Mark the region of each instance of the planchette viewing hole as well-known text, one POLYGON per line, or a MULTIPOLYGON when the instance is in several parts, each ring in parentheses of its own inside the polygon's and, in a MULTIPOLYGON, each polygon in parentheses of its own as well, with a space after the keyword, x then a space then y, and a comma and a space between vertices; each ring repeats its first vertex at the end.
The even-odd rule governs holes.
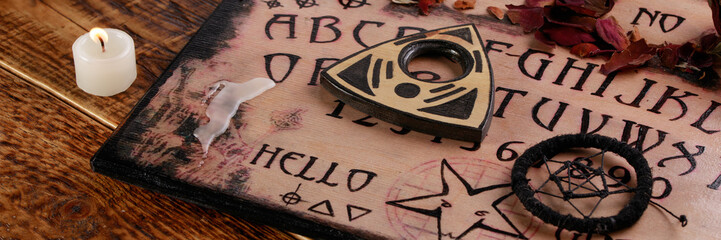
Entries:
POLYGON ((456 81, 461 79, 467 75, 473 66, 473 60, 469 52, 459 45, 451 42, 440 40, 430 40, 411 43, 403 49, 399 55, 399 62, 402 70, 409 76, 417 80, 426 82, 443 83, 456 81))

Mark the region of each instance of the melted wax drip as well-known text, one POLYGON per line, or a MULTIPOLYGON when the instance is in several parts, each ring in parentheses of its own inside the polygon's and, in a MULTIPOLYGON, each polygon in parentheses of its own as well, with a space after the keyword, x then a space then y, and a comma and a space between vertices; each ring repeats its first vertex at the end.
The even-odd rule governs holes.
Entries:
POLYGON ((194 136, 198 139, 202 146, 206 158, 209 147, 215 137, 225 132, 229 125, 231 118, 235 115, 240 104, 257 96, 269 89, 275 87, 275 81, 265 78, 255 78, 243 83, 235 83, 223 80, 216 83, 208 96, 212 96, 221 85, 224 86, 211 102, 206 110, 206 115, 210 120, 208 123, 197 128, 194 132, 194 136))

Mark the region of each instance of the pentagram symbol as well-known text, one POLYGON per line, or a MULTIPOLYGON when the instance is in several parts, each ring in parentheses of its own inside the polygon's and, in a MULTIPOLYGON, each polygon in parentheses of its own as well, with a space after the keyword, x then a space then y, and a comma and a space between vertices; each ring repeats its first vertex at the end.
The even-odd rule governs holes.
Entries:
MULTIPOLYGON (((596 135, 577 134, 575 135, 561 135, 542 142, 530 148, 517 159, 512 170, 512 184, 513 190, 528 211, 545 222, 555 225, 561 228, 587 233, 596 233, 603 234, 629 227, 639 219, 649 204, 653 182, 649 166, 640 151, 612 138, 596 135), (607 174, 608 152, 614 153, 624 159, 634 169, 636 178, 634 187, 629 185, 632 181, 626 181, 607 174), (627 203, 616 204, 623 207, 615 216, 598 216, 599 208, 602 202, 608 201, 614 196, 623 194, 633 195, 627 203), (551 158, 561 153, 570 152, 581 147, 586 150, 593 148, 602 150, 597 153, 567 161, 559 161, 551 158), (533 166, 542 168, 548 177, 537 187, 530 187, 529 168, 533 166), (538 194, 557 199, 570 206, 571 212, 575 210, 576 214, 559 214, 561 204, 550 204, 543 203, 536 198, 538 194), (582 210, 578 202, 583 202, 592 204, 586 204, 590 210, 582 210), (591 167, 597 163, 599 167, 591 167)), ((618 198, 611 203, 619 203, 618 198)))
POLYGON ((312 6, 317 6, 316 0, 296 0, 296 2, 300 9, 305 8, 314 7, 312 6))
POLYGON ((438 219, 437 224, 437 235, 439 240, 446 237, 454 239, 461 239, 476 229, 480 229, 502 235, 509 236, 519 239, 527 239, 519 229, 512 223, 508 217, 498 206, 514 193, 507 193, 509 184, 498 184, 475 188, 465 179, 444 159, 441 163, 441 179, 443 188, 439 193, 389 201, 386 204, 438 219))
POLYGON ((343 9, 352 8, 357 8, 361 7, 365 5, 369 5, 371 4, 367 3, 367 0, 339 0, 339 2, 343 7, 343 9))
POLYGON ((298 184, 297 188, 294 191, 290 192, 280 195, 282 197, 282 201, 286 204, 286 206, 290 205, 294 205, 300 203, 298 202, 304 201, 298 193, 297 193, 301 185, 302 184, 298 184))
POLYGON ((277 7, 283 7, 283 5, 277 0, 271 0, 269 1, 264 1, 267 5, 269 9, 271 9, 277 7))

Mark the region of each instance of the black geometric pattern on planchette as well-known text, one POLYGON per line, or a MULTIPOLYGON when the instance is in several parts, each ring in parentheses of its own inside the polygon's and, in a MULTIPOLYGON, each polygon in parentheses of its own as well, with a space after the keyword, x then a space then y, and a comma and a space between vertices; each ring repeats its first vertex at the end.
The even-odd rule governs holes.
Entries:
POLYGON ((373 92, 370 87, 367 76, 369 68, 371 63, 371 59, 372 55, 368 55, 368 56, 355 63, 338 74, 339 77, 351 85, 364 92, 372 96, 376 96, 373 92))
POLYGON ((342 101, 374 117, 418 131, 461 140, 478 141, 482 139, 490 122, 490 115, 493 105, 493 81, 490 67, 477 29, 472 24, 468 24, 424 32, 381 43, 354 54, 332 65, 323 71, 321 84, 342 101), (428 79, 418 79, 418 72, 409 72, 408 67, 409 61, 422 54, 434 54, 445 57, 461 66, 462 74, 450 80, 428 79))
MULTIPOLYGON (((376 96, 372 88, 379 88, 380 75, 383 59, 377 59, 373 67, 371 67, 372 59, 373 54, 369 54, 338 73, 338 77, 359 90, 371 96, 376 96), (368 80, 369 70, 372 70, 372 79, 368 80)), ((468 119, 472 113, 478 90, 473 89, 457 98, 436 106, 424 107, 416 110, 443 116, 460 119, 468 119)), ((448 84, 432 89, 427 90, 432 93, 440 92, 437 90, 453 89, 431 98, 423 99, 424 103, 432 103, 450 97, 466 90, 466 87, 456 87, 452 84, 448 84)), ((405 82, 396 86, 395 91, 396 95, 405 98, 412 98, 418 95, 420 88, 416 84, 405 82)), ((447 35, 455 36, 472 43, 470 28, 464 28, 441 33, 447 35)), ((386 64, 387 73, 386 77, 392 77, 392 70, 388 73, 389 69, 386 64)), ((475 67, 476 71, 482 72, 482 67, 475 67)), ((483 59, 477 56, 480 65, 483 59)), ((413 39, 425 39, 421 36, 413 39)), ((398 42, 404 43, 405 39, 398 42)))

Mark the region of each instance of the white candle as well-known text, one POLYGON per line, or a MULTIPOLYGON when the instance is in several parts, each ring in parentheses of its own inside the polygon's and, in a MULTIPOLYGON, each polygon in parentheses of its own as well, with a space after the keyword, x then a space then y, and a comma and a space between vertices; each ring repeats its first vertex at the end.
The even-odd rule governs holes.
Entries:
POLYGON ((83 90, 88 93, 100 96, 111 96, 125 91, 134 81, 137 75, 134 43, 132 38, 125 32, 115 29, 107 29, 94 28, 90 32, 79 37, 74 43, 72 47, 75 67, 77 85, 83 90))

